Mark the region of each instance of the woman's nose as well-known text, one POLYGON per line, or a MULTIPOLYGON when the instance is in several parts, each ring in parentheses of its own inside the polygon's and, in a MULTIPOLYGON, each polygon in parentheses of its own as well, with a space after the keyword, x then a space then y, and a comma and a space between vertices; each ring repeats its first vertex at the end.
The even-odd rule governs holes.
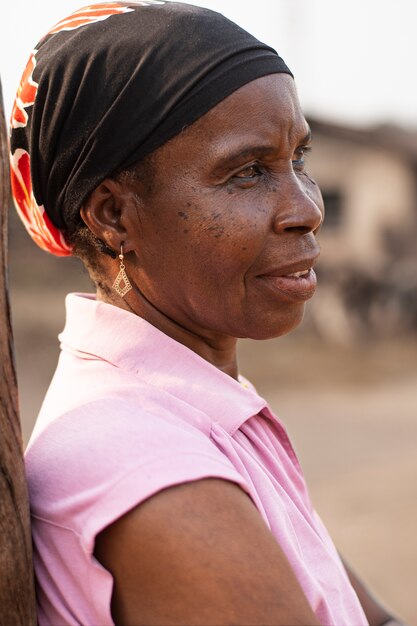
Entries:
POLYGON ((322 224, 324 213, 324 209, 321 195, 318 187, 313 182, 314 188, 310 191, 295 174, 291 174, 291 180, 286 181, 285 185, 281 186, 274 222, 274 228, 275 232, 280 233, 286 231, 295 231, 303 234, 317 231, 322 224))

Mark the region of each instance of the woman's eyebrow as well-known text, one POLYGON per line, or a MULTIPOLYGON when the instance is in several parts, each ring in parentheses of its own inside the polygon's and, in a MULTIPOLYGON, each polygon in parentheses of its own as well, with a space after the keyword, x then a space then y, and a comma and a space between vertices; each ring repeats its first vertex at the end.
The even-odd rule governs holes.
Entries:
MULTIPOLYGON (((241 148, 224 156, 220 157, 215 166, 215 171, 218 171, 228 167, 235 162, 240 162, 247 158, 252 158, 264 156, 268 156, 276 152, 278 147, 270 145, 249 145, 241 148)), ((309 127, 304 137, 299 140, 298 145, 301 146, 310 143, 312 139, 312 133, 309 127)))
POLYGON ((312 140, 312 132, 310 128, 309 126, 305 135, 299 142, 299 146, 307 144, 311 142, 312 140))
POLYGON ((221 170, 228 167, 236 162, 244 161, 247 158, 252 158, 270 155, 277 152, 277 147, 269 145, 251 145, 239 149, 224 156, 220 157, 215 166, 215 171, 221 170))
POLYGON ((312 141, 312 132, 310 128, 309 127, 306 135, 302 141, 302 143, 308 143, 312 141))

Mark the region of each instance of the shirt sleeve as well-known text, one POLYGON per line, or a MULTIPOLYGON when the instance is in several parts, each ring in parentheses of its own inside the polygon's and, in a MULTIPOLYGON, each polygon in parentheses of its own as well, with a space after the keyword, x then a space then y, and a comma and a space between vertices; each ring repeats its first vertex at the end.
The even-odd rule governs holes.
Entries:
POLYGON ((85 552, 92 555, 96 535, 130 510, 162 490, 173 486, 206 478, 217 478, 235 482, 248 492, 246 482, 227 458, 210 439, 210 423, 198 428, 168 410, 152 411, 110 398, 91 402, 70 411, 50 423, 33 442, 27 452, 26 461, 32 512, 37 517, 71 530, 78 535, 85 552))

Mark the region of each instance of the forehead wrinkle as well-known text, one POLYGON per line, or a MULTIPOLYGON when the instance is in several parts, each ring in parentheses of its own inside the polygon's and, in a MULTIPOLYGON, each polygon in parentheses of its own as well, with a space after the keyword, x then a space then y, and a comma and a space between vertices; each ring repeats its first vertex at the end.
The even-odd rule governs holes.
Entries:
POLYGON ((216 161, 216 169, 235 161, 242 161, 246 158, 255 157, 266 157, 278 154, 283 148, 287 149, 293 146, 298 146, 302 143, 309 143, 311 136, 311 132, 304 118, 301 113, 299 120, 279 120, 279 122, 272 120, 264 120, 259 124, 257 133, 252 132, 248 138, 237 137, 234 145, 230 145, 231 133, 226 133, 214 138, 206 144, 207 151, 216 161))
POLYGON ((215 156, 216 161, 215 170, 220 170, 235 162, 241 162, 248 158, 275 156, 279 153, 283 145, 290 147, 295 146, 305 145, 311 142, 312 135, 309 127, 303 117, 303 129, 296 125, 292 125, 288 132, 280 132, 278 141, 271 143, 246 143, 231 150, 227 153, 228 147, 221 145, 219 150, 219 154, 215 156))

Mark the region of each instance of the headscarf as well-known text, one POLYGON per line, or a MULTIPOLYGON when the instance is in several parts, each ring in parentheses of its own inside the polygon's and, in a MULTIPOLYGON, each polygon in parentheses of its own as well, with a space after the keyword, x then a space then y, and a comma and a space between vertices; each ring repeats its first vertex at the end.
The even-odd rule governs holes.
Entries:
POLYGON ((71 250, 62 233, 67 227, 68 216, 78 213, 86 197, 102 180, 116 171, 131 166, 174 136, 244 84, 267 74, 291 72, 275 51, 220 14, 209 10, 181 3, 149 0, 133 2, 110 2, 88 6, 63 19, 42 38, 31 54, 18 90, 11 118, 11 181, 15 205, 30 235, 41 248, 57 255, 71 255, 71 250))

